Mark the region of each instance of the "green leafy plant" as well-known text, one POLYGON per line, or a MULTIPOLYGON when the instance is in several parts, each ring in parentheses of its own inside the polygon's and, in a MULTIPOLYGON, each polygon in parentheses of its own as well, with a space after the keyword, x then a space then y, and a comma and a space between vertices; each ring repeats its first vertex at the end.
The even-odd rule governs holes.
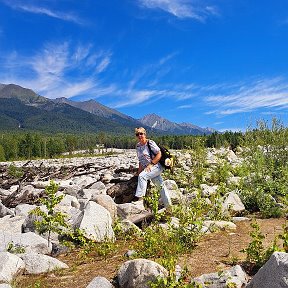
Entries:
POLYGON ((25 247, 22 246, 18 244, 14 244, 13 241, 11 242, 9 242, 6 249, 7 251, 8 252, 16 254, 25 253, 25 247))
POLYGON ((160 262, 161 265, 168 270, 168 276, 166 277, 157 277, 154 281, 150 281, 148 284, 150 288, 201 288, 202 286, 198 284, 192 283, 188 283, 186 282, 188 274, 188 273, 187 269, 183 269, 180 274, 181 275, 177 275, 176 269, 176 258, 175 258, 171 255, 170 257, 166 258, 161 261, 160 262))
POLYGON ((159 208, 159 204, 160 192, 158 187, 152 187, 149 192, 150 193, 145 196, 145 200, 150 208, 151 208, 152 212, 153 212, 155 221, 159 221, 161 219, 161 215, 158 212, 159 208))
POLYGON ((36 230, 41 234, 48 233, 48 246, 50 245, 51 235, 52 231, 59 234, 62 234, 65 228, 68 228, 68 225, 65 220, 66 215, 61 212, 57 212, 55 208, 60 203, 64 196, 62 195, 58 196, 56 195, 59 186, 52 180, 49 185, 45 189, 45 199, 44 197, 39 200, 46 208, 48 212, 44 211, 39 207, 34 209, 29 213, 39 216, 39 220, 35 221, 36 230))
POLYGON ((283 249, 287 254, 288 252, 288 227, 286 222, 284 225, 283 223, 282 229, 283 227, 283 231, 279 236, 279 240, 280 238, 283 242, 283 249))
POLYGON ((279 251, 279 248, 277 244, 277 236, 274 240, 272 245, 267 249, 264 248, 263 242, 265 238, 260 229, 260 227, 256 220, 255 220, 249 225, 251 226, 253 230, 251 231, 250 236, 252 237, 252 241, 249 243, 247 248, 240 251, 246 253, 246 259, 252 266, 252 268, 258 269, 265 264, 268 259, 269 259, 273 252, 278 251, 279 251))
POLYGON ((21 169, 23 168, 18 167, 13 164, 11 164, 8 168, 8 174, 10 177, 17 178, 21 178, 24 174, 23 170, 21 169))

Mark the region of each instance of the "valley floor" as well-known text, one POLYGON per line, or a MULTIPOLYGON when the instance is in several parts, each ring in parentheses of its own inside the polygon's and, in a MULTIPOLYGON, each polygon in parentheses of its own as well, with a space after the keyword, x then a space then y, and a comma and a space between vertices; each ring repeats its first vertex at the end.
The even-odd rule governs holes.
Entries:
MULTIPOLYGON (((78 251, 74 251, 66 255, 62 255, 57 258, 68 264, 70 268, 43 275, 31 276, 22 276, 17 279, 14 287, 18 288, 37 287, 77 288, 86 287, 93 278, 97 276, 103 276, 110 280, 115 277, 118 270, 122 263, 128 260, 123 256, 128 249, 133 245, 133 241, 129 242, 117 242, 117 252, 105 261, 102 257, 97 256, 93 257, 93 255, 86 258, 78 251)), ((249 233, 251 230, 250 221, 237 222, 237 229, 229 232, 225 231, 216 232, 206 236, 200 241, 193 252, 184 256, 180 259, 179 263, 182 268, 186 265, 189 273, 189 278, 199 276, 206 273, 218 272, 228 268, 231 265, 235 265, 245 260, 245 254, 239 251, 248 246, 251 240, 249 233)), ((265 237, 264 245, 269 246, 273 241, 275 235, 281 233, 283 224, 285 223, 285 219, 256 219, 265 237)))

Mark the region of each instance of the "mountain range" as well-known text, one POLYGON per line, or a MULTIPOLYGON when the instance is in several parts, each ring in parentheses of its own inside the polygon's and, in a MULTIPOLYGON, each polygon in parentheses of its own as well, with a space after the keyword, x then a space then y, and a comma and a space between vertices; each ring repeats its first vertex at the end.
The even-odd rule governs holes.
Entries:
POLYGON ((210 134, 216 130, 209 128, 202 128, 189 123, 175 123, 170 121, 155 114, 149 114, 140 119, 135 119, 116 110, 101 104, 94 100, 80 102, 72 101, 66 98, 62 97, 52 100, 39 95, 32 90, 13 84, 0 84, 0 130, 3 131, 7 130, 12 131, 21 129, 26 130, 52 133, 65 132, 73 133, 77 132, 104 132, 116 134, 131 134, 135 127, 143 126, 150 132, 162 134, 186 135, 184 134, 197 135, 210 134))

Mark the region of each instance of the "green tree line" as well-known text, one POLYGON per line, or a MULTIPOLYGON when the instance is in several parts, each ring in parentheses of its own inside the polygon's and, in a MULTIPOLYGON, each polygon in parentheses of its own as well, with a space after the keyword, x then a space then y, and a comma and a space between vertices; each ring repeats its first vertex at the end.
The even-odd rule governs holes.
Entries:
MULTIPOLYGON (((110 148, 131 149, 135 148, 136 140, 131 130, 131 135, 112 135, 104 132, 87 134, 61 134, 49 135, 38 133, 4 133, 0 134, 0 161, 7 161, 25 159, 48 158, 56 157, 65 152, 71 153, 72 151, 81 150, 85 150, 91 153, 98 147, 110 148)), ((181 135, 165 135, 161 136, 153 135, 149 135, 150 138, 163 145, 171 149, 194 149, 200 139, 204 142, 206 147, 213 147, 230 146, 233 148, 238 146, 243 139, 243 134, 238 132, 234 132, 216 133, 205 136, 181 135)))

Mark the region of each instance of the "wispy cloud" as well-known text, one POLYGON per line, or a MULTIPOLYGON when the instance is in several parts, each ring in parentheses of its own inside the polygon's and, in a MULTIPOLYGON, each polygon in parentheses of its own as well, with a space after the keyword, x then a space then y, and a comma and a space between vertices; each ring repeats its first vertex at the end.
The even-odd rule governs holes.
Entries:
POLYGON ((261 108, 272 109, 282 109, 288 107, 288 80, 281 78, 274 78, 272 79, 262 79, 256 80, 248 84, 244 84, 234 85, 234 89, 227 89, 227 91, 220 91, 223 93, 215 92, 214 94, 204 98, 204 100, 208 105, 216 107, 213 111, 207 112, 211 114, 228 115, 239 113, 254 111, 261 108))
POLYGON ((107 68, 111 60, 111 51, 98 53, 94 51, 92 45, 87 45, 85 50, 84 46, 78 46, 73 50, 68 42, 60 44, 47 44, 42 51, 34 55, 25 57, 17 54, 16 52, 0 57, 0 63, 3 68, 0 77, 0 82, 5 83, 16 83, 25 87, 31 88, 41 95, 49 98, 66 97, 67 98, 84 94, 89 95, 90 99, 104 95, 106 93, 112 93, 115 88, 113 85, 104 85, 98 78, 98 74, 107 68), (90 59, 91 55, 97 55, 95 62, 91 63, 90 59))
POLYGON ((173 15, 178 18, 191 18, 199 21, 204 22, 206 18, 212 15, 219 15, 218 9, 216 7, 207 5, 208 4, 204 3, 208 1, 202 1, 201 3, 190 0, 138 0, 141 6, 145 8, 154 9, 160 9, 164 11, 173 15))
POLYGON ((2 2, 6 5, 15 10, 17 10, 35 14, 41 14, 50 17, 60 19, 64 21, 66 21, 73 22, 79 24, 84 24, 85 21, 81 19, 73 13, 71 12, 66 12, 54 11, 50 9, 43 7, 38 6, 31 4, 24 4, 20 2, 16 1, 12 1, 4 0, 2 2))
MULTIPOLYGON (((163 97, 163 91, 155 90, 131 90, 128 95, 120 101, 113 104, 113 108, 118 108, 136 105, 144 102, 151 101, 155 101, 163 97)), ((120 94, 125 95, 126 92, 122 91, 120 94)))

